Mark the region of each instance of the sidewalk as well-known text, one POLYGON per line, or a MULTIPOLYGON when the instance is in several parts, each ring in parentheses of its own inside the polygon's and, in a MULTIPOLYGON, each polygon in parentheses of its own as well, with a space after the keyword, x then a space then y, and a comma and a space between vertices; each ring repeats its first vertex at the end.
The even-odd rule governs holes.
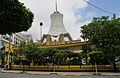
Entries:
POLYGON ((69 76, 74 76, 87 75, 94 75, 90 72, 38 72, 30 71, 25 73, 30 74, 34 75, 32 74, 41 75, 39 74, 44 75, 56 75, 69 76))
MULTIPOLYGON (((54 75, 52 74, 57 75, 71 76, 82 76, 80 75, 84 76, 93 75, 96 73, 94 72, 48 72, 34 71, 26 71, 22 72, 24 71, 14 70, 6 70, 0 69, 0 72, 3 73, 14 73, 19 74, 24 73, 34 75, 54 75)), ((115 76, 120 76, 120 72, 116 73, 112 72, 98 72, 98 75, 108 76, 106 75, 115 76)))
MULTIPOLYGON (((42 75, 47 75, 54 74, 59 75, 72 76, 86 76, 95 75, 97 73, 93 72, 40 72, 30 71, 25 72, 28 74, 42 75)), ((115 76, 120 76, 120 71, 119 73, 107 72, 98 72, 97 76, 98 75, 103 75, 108 76, 106 75, 115 76)))
POLYGON ((0 72, 3 73, 18 73, 18 74, 23 72, 24 71, 14 70, 5 70, 0 68, 0 72))

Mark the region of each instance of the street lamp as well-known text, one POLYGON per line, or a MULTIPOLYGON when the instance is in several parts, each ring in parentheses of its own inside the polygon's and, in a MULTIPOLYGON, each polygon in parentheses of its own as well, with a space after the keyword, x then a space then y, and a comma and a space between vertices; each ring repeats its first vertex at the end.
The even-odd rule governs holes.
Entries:
POLYGON ((42 28, 43 24, 44 23, 40 22, 40 41, 42 37, 42 28))
POLYGON ((55 58, 53 54, 53 74, 55 74, 55 58))
POLYGON ((7 69, 11 69, 12 58, 11 45, 11 35, 10 33, 9 37, 8 50, 7 59, 7 63, 5 67, 7 69))

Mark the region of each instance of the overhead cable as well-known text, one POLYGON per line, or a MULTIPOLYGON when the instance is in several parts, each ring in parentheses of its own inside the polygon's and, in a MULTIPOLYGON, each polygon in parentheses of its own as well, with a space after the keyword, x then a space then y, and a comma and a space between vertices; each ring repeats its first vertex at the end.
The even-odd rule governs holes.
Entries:
POLYGON ((93 4, 85 0, 82 0, 85 2, 98 9, 104 12, 111 14, 115 14, 116 13, 112 13, 100 8, 93 4))

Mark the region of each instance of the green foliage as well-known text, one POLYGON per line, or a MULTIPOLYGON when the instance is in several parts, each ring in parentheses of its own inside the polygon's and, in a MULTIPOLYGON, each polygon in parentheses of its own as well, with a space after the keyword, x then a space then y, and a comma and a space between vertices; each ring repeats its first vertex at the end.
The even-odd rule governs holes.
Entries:
POLYGON ((82 57, 81 53, 73 53, 72 58, 70 58, 70 60, 68 62, 69 65, 81 65, 82 63, 82 57))
POLYGON ((1 60, 4 59, 5 54, 4 53, 4 52, 0 50, 0 58, 1 60))
POLYGON ((77 64, 81 63, 80 62, 80 58, 78 57, 81 57, 80 54, 75 53, 67 51, 56 49, 42 49, 37 47, 36 45, 32 44, 25 44, 24 46, 24 42, 23 44, 21 44, 22 49, 20 49, 22 50, 14 55, 14 59, 16 64, 20 64, 20 62, 26 62, 28 65, 33 61, 34 64, 41 65, 54 65, 52 64, 59 65, 65 65, 69 63, 70 64, 74 64, 72 65, 77 64), (77 61, 78 62, 73 62, 73 61, 77 61), (71 59, 72 58, 74 59, 71 59))
POLYGON ((104 52, 98 51, 93 51, 89 53, 90 61, 90 63, 94 65, 95 63, 98 64, 102 64, 103 60, 104 60, 103 53, 104 52))
POLYGON ((89 56, 88 57, 89 53, 90 51, 91 53, 91 46, 89 45, 84 45, 86 46, 82 46, 82 53, 81 51, 82 59, 83 57, 86 63, 87 64, 88 64, 88 60, 89 56))
POLYGON ((30 44, 26 44, 23 48, 22 50, 24 53, 25 57, 29 60, 35 59, 34 58, 34 56, 37 49, 37 46, 35 44, 31 43, 30 44))
POLYGON ((112 45, 111 47, 108 47, 108 51, 105 51, 106 52, 106 56, 109 58, 108 60, 110 61, 111 63, 113 63, 118 61, 117 59, 120 59, 120 45, 112 45), (109 52, 108 52, 109 51, 109 52))
POLYGON ((26 31, 30 28, 33 21, 33 17, 34 17, 33 13, 22 4, 24 3, 22 3, 17 0, 0 0, 0 34, 8 34, 24 31, 26 31))
POLYGON ((92 21, 94 22, 92 22, 87 25, 82 26, 81 29, 82 27, 81 33, 82 31, 82 38, 84 38, 85 39, 93 42, 97 44, 96 45, 103 47, 108 47, 112 45, 113 43, 115 45, 120 44, 120 38, 118 34, 120 34, 120 19, 119 18, 117 19, 113 19, 109 20, 108 17, 100 17, 102 18, 97 18, 92 21))
POLYGON ((4 53, 1 49, 0 52, 0 59, 1 63, 0 67, 4 67, 4 64, 5 52, 4 53))
MULTIPOLYGON (((120 34, 119 36, 120 32, 120 18, 114 19, 109 19, 108 17, 102 16, 104 17, 94 18, 92 22, 87 25, 85 25, 81 27, 82 37, 83 39, 88 40, 92 42, 93 42, 96 47, 94 48, 100 48, 101 50, 104 54, 104 56, 102 57, 104 57, 108 60, 109 60, 110 63, 115 64, 116 60, 116 57, 117 59, 120 55, 120 34)), ((100 58, 95 57, 98 59, 100 58)), ((115 65, 114 66, 115 68, 115 65)))

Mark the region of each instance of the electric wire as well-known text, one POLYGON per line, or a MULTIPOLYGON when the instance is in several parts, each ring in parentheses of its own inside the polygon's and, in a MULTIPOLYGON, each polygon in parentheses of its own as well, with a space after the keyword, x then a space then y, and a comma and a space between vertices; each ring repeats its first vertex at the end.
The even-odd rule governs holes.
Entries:
POLYGON ((112 13, 100 8, 93 4, 85 0, 83 0, 83 1, 96 8, 97 9, 98 9, 106 13, 112 14, 116 14, 114 13, 112 13))

